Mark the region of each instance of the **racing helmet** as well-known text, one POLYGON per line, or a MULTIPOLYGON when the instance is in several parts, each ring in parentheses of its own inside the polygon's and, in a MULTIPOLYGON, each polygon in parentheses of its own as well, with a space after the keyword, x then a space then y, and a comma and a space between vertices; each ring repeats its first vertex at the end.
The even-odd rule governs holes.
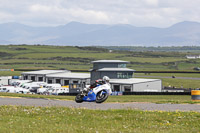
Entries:
POLYGON ((108 76, 104 76, 103 79, 104 82, 109 82, 110 78, 108 76))

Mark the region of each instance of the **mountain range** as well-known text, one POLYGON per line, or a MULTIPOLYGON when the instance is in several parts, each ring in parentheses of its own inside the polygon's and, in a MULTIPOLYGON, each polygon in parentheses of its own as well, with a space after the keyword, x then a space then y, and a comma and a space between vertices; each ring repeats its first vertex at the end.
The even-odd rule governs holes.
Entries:
POLYGON ((32 44, 55 45, 67 45, 86 46, 90 45, 95 46, 95 45, 102 46, 122 46, 124 45, 129 46, 133 45, 134 46, 191 46, 196 46, 200 45, 200 23, 188 21, 184 21, 173 25, 167 28, 145 27, 136 27, 131 25, 123 24, 112 25, 96 24, 87 24, 76 22, 71 22, 67 24, 54 27, 34 27, 17 23, 6 23, 0 24, 0 44, 32 44))

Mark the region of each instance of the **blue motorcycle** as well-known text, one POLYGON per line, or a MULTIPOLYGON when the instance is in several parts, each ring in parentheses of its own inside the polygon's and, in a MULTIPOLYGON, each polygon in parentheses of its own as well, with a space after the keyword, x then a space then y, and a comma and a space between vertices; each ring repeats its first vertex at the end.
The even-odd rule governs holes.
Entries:
POLYGON ((111 88, 109 84, 102 84, 104 85, 100 85, 94 88, 87 91, 82 91, 76 96, 75 100, 77 103, 88 102, 92 102, 101 103, 105 101, 112 92, 111 88))

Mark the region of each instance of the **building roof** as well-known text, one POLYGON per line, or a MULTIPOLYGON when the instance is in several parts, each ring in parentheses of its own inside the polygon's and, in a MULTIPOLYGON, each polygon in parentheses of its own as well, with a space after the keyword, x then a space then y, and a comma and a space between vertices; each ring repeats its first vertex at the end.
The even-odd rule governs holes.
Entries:
POLYGON ((135 71, 135 70, 127 68, 103 68, 101 69, 96 70, 98 71, 135 71))
POLYGON ((21 74, 34 74, 43 75, 56 73, 69 72, 71 71, 65 70, 40 70, 38 71, 37 71, 24 72, 21 74))
POLYGON ((116 60, 99 60, 95 61, 92 61, 92 63, 130 63, 128 61, 116 60))
POLYGON ((115 84, 135 84, 149 82, 158 81, 162 81, 159 79, 149 79, 135 78, 131 78, 129 79, 110 79, 110 83, 115 84))
POLYGON ((66 72, 64 73, 50 74, 46 75, 47 79, 48 77, 63 78, 69 78, 72 79, 70 78, 77 79, 89 79, 90 78, 90 74, 88 73, 72 73, 66 72))

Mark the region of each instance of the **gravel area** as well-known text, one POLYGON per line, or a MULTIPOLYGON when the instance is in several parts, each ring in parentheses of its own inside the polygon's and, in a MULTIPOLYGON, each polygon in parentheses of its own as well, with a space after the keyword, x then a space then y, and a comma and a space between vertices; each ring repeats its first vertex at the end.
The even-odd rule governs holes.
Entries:
POLYGON ((0 97, 0 106, 3 105, 13 105, 32 106, 54 106, 71 107, 76 108, 95 109, 105 110, 112 109, 130 109, 149 110, 153 110, 172 111, 196 111, 200 112, 200 105, 196 104, 164 104, 146 103, 135 103, 137 102, 129 103, 106 103, 98 104, 93 102, 89 102, 77 103, 74 101, 56 100, 43 99, 29 98, 14 98, 0 97))

